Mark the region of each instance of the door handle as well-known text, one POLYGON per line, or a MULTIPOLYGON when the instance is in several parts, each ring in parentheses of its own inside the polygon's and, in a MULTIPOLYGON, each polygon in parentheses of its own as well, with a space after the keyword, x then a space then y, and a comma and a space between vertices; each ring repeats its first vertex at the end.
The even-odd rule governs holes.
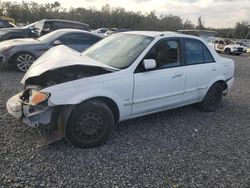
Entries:
POLYGON ((172 78, 172 79, 180 77, 184 74, 182 73, 175 73, 175 74, 172 78))
POLYGON ((216 67, 212 67, 212 71, 216 71, 216 67))

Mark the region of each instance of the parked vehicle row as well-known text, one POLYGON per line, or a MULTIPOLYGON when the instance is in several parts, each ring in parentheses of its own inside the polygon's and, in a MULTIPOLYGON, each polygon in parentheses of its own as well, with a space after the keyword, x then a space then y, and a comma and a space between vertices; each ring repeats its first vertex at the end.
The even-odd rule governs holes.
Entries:
POLYGON ((77 51, 82 52, 87 48, 103 38, 96 34, 90 33, 90 32, 73 29, 61 29, 52 32, 48 34, 42 36, 36 39, 32 38, 16 39, 4 41, 0 43, 0 63, 7 65, 14 65, 21 71, 26 72, 32 63, 45 52, 49 49, 55 46, 63 44, 77 51))
POLYGON ((86 31, 90 31, 89 29, 89 25, 87 24, 82 23, 73 21, 54 19, 48 20, 49 19, 45 19, 41 20, 23 27, 19 27, 9 28, 0 29, 0 41, 19 38, 36 38, 53 31, 60 29, 68 28, 73 29, 77 29, 86 31))
POLYGON ((101 40, 82 53, 80 53, 62 45, 52 48, 31 65, 21 82, 24 90, 9 99, 6 106, 9 113, 29 126, 38 128, 47 133, 54 141, 66 137, 67 141, 77 147, 91 147, 99 145, 106 141, 111 134, 114 127, 118 122, 156 112, 196 103, 205 111, 213 111, 217 109, 223 96, 227 94, 234 82, 234 62, 230 59, 221 57, 205 42, 197 37, 169 32, 127 32, 114 34, 101 40))

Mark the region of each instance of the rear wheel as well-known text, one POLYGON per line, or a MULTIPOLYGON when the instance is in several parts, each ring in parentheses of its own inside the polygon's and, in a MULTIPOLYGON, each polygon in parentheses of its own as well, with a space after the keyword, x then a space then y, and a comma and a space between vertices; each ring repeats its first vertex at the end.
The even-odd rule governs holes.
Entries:
POLYGON ((199 103, 200 108, 205 111, 210 112, 214 111, 218 108, 221 103, 223 94, 223 88, 222 84, 217 82, 218 83, 213 84, 208 91, 206 95, 201 103, 199 103))
POLYGON ((28 53, 27 53, 23 52, 25 53, 20 53, 15 56, 13 64, 14 63, 15 63, 18 70, 23 72, 27 72, 27 71, 32 64, 35 60, 35 57, 32 55, 28 53))
POLYGON ((67 123, 65 131, 65 136, 68 142, 72 144, 73 146, 81 148, 92 147, 97 146, 101 144, 106 141, 111 134, 114 127, 114 117, 110 109, 104 102, 97 100, 91 100, 83 103, 74 109, 71 114, 67 123))

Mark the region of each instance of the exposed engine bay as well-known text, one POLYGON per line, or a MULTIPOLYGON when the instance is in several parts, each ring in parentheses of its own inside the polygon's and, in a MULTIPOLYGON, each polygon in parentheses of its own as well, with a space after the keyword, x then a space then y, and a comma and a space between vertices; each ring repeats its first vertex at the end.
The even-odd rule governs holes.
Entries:
POLYGON ((62 83, 79 79, 86 77, 94 76, 109 73, 112 71, 102 68, 103 67, 89 66, 74 65, 72 66, 63 67, 56 69, 47 71, 42 74, 38 76, 28 78, 25 83, 25 88, 29 85, 37 85, 41 87, 42 88, 51 86, 62 83))

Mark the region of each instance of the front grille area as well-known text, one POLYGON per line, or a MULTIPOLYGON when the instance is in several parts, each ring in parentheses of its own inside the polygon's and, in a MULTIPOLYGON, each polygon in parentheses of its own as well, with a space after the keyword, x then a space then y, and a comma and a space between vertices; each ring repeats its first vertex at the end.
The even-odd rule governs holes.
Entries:
POLYGON ((239 47, 238 50, 239 52, 243 52, 243 48, 239 47))

